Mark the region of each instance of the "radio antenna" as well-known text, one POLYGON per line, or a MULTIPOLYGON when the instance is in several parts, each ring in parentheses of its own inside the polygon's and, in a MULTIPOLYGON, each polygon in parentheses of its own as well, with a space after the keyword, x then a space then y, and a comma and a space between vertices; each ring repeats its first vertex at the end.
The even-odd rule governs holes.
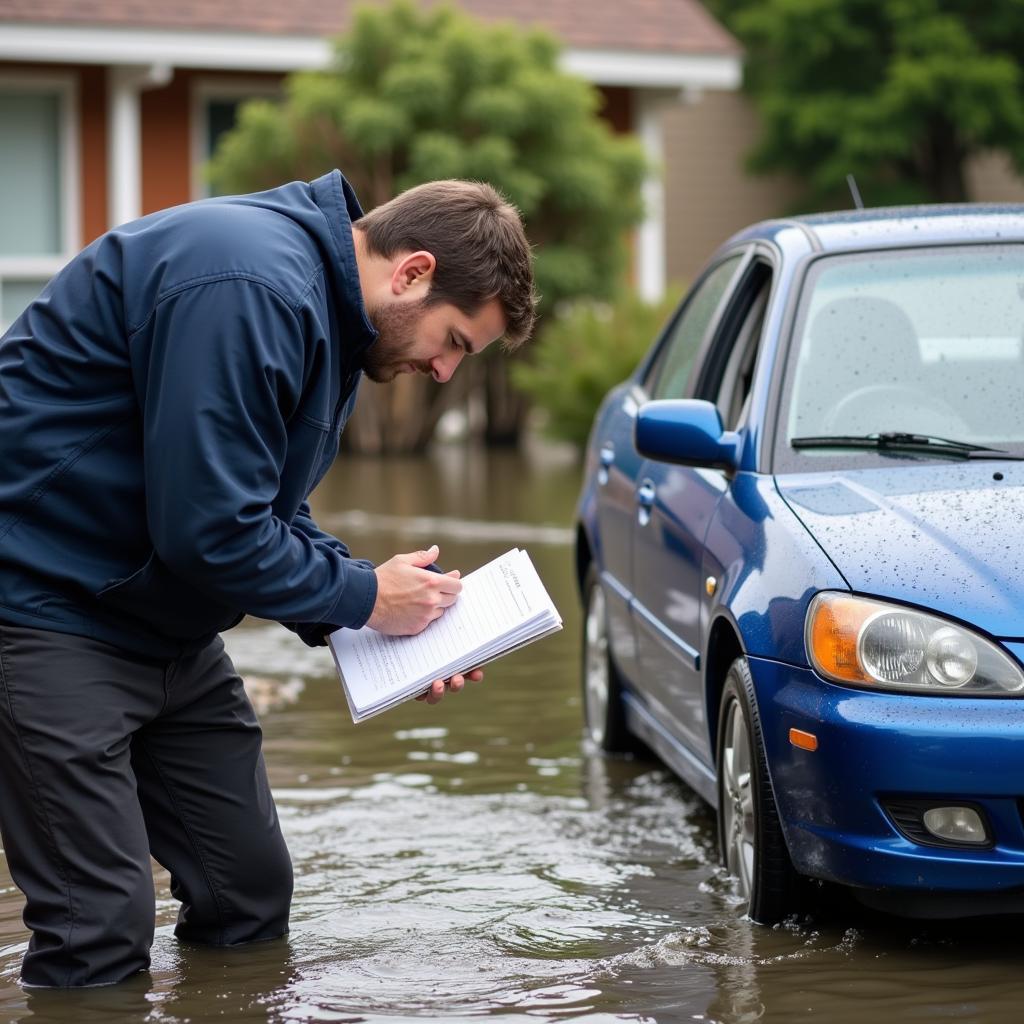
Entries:
POLYGON ((846 180, 856 209, 863 210, 864 206, 861 195, 858 188, 853 174, 851 173, 846 175, 846 180))

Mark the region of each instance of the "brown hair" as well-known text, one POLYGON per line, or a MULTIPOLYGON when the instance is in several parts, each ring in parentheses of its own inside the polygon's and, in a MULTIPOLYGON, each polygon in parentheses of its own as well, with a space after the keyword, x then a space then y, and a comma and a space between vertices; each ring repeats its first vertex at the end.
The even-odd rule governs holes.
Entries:
POLYGON ((492 298, 498 298, 507 321, 503 347, 513 351, 529 337, 534 321, 537 298, 534 290, 532 254, 518 210, 487 183, 449 179, 425 183, 410 189, 370 211, 356 222, 371 253, 389 259, 401 253, 426 250, 437 259, 431 286, 425 300, 429 306, 448 302, 470 317, 492 298))

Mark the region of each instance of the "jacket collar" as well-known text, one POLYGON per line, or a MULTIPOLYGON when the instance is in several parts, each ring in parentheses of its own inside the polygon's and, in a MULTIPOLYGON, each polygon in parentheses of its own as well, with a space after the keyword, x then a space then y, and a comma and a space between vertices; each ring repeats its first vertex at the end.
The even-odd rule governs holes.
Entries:
POLYGON ((312 197, 327 219, 334 262, 326 267, 328 282, 346 333, 346 351, 360 353, 376 340, 378 333, 370 321, 363 301, 352 233, 352 223, 364 214, 352 187, 338 170, 333 170, 310 183, 312 197))

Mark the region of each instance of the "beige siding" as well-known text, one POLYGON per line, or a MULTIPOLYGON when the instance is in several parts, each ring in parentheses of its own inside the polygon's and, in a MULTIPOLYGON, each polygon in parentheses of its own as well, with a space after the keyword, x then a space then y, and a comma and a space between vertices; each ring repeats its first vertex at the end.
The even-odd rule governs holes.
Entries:
POLYGON ((790 212, 800 193, 796 185, 781 176, 753 176, 745 170, 746 156, 759 134, 757 117, 746 97, 735 93, 707 91, 695 102, 668 109, 664 118, 666 193, 666 260, 668 281, 689 282, 713 250, 733 232, 752 222, 790 212))
POLYGON ((982 202, 1024 202, 1024 180, 1014 169, 1008 157, 997 153, 989 153, 975 159, 968 165, 967 178, 968 193, 972 200, 982 202))
MULTIPOLYGON (((783 176, 754 176, 745 171, 745 158, 758 136, 758 119, 747 97, 736 93, 706 92, 694 103, 670 108, 664 116, 666 192, 666 253, 668 280, 689 282, 714 248, 734 231, 750 223, 790 212, 799 204, 800 187, 783 176)), ((967 169, 968 194, 973 201, 1024 202, 1024 178, 1014 170, 1008 157, 992 152, 972 160, 967 169)))

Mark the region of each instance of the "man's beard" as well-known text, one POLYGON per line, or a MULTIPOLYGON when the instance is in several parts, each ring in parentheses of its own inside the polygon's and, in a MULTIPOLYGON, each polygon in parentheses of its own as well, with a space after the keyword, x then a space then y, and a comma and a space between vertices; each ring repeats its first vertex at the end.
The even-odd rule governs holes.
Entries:
POLYGON ((394 379, 406 365, 411 364, 420 372, 431 373, 427 364, 416 363, 408 355, 416 345, 415 331, 425 311, 425 300, 421 299, 415 303, 392 303, 378 306, 367 311, 369 319, 378 332, 378 337, 365 352, 363 359, 363 370, 372 382, 387 383, 394 379))

